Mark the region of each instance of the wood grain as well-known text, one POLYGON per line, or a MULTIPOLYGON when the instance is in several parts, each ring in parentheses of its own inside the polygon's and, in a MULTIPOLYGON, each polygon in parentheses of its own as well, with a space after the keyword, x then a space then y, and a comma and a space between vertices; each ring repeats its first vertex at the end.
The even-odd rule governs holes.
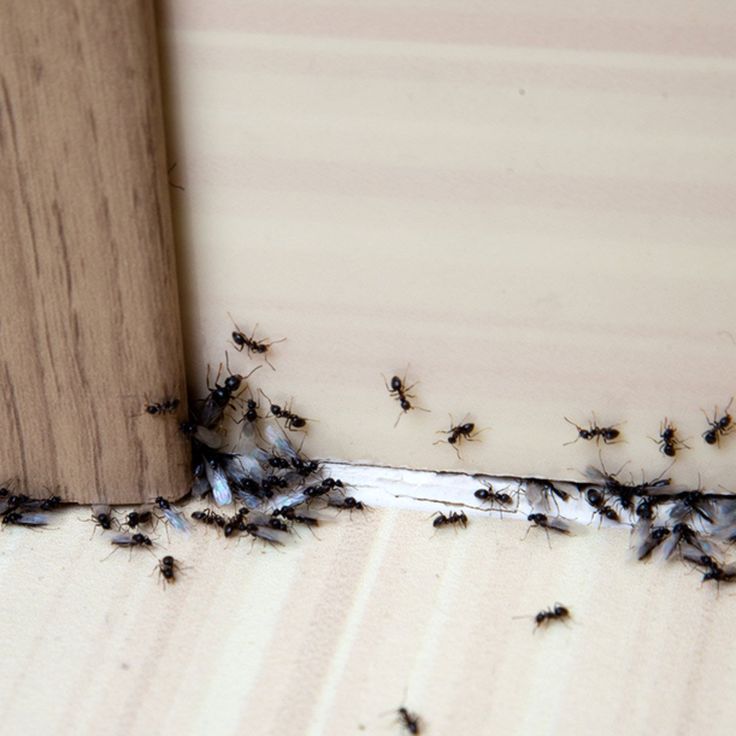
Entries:
POLYGON ((178 496, 186 489, 187 448, 177 435, 176 418, 141 415, 146 399, 180 398, 185 412, 184 375, 175 261, 171 227, 154 22, 151 3, 140 0, 100 3, 84 0, 53 2, 13 0, 4 3, 0 37, 0 149, 2 156, 0 187, 0 256, 4 267, 0 298, 0 376, 4 409, 0 416, 0 472, 31 494, 52 488, 68 500, 130 502, 157 495, 178 496))

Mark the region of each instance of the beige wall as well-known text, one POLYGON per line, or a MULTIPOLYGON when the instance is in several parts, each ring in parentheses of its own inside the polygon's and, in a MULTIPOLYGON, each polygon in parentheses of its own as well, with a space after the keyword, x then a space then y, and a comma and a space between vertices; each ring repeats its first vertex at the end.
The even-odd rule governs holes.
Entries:
POLYGON ((242 3, 177 1, 159 3, 168 100, 170 158, 179 162, 173 179, 187 190, 174 192, 191 380, 201 393, 206 362, 220 360, 230 328, 228 310, 249 330, 258 321, 265 336, 289 338, 272 353, 278 372, 260 371, 259 383, 281 400, 293 395, 301 413, 317 418, 308 447, 320 456, 419 467, 484 469, 489 472, 570 477, 598 456, 593 446, 561 446, 575 435, 562 416, 584 422, 593 409, 604 422, 623 422, 628 443, 606 453, 613 468, 630 459, 630 471, 657 474, 667 465, 650 439, 665 415, 674 419, 694 447, 677 466, 683 481, 728 484, 729 453, 702 445, 703 409, 725 403, 735 391, 736 303, 733 297, 736 178, 736 6, 726 2, 697 7, 688 2, 619 3, 457 2, 242 3), (421 380, 416 401, 434 412, 407 417, 393 430, 398 408, 386 395, 380 373, 404 372, 421 380), (468 412, 488 432, 457 461, 450 447, 434 447, 435 431, 447 427, 449 411, 458 419, 468 412))

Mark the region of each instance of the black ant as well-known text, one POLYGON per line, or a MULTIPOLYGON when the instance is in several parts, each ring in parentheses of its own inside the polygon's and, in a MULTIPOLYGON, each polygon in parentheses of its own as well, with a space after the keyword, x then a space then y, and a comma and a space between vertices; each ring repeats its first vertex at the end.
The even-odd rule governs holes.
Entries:
POLYGON ((255 427, 258 421, 263 418, 258 412, 259 405, 252 397, 246 401, 246 409, 240 419, 235 422, 239 424, 244 424, 245 427, 255 427))
POLYGON ((659 440, 654 438, 650 438, 659 445, 660 452, 669 457, 675 457, 678 451, 685 448, 690 449, 687 444, 676 437, 677 430, 675 426, 665 417, 664 421, 660 423, 660 427, 659 440))
POLYGON ((615 444, 619 439, 620 435, 620 431, 615 428, 619 425, 614 425, 607 427, 599 427, 593 413, 593 420, 587 429, 580 426, 568 418, 564 417, 565 421, 575 427, 578 432, 578 437, 574 440, 563 444, 568 445, 575 443, 580 439, 588 441, 602 439, 605 444, 615 444))
POLYGON ((721 582, 731 582, 736 581, 736 564, 732 563, 723 567, 711 558, 704 556, 703 559, 708 561, 704 566, 709 569, 703 574, 702 581, 705 582, 712 580, 719 586, 721 582))
POLYGON ((297 430, 306 428, 308 420, 292 412, 289 406, 283 407, 273 403, 269 397, 260 389, 259 390, 268 401, 270 405, 269 409, 272 416, 284 420, 284 426, 290 430, 297 430))
POLYGON ((136 528, 142 525, 148 524, 152 522, 154 518, 155 518, 150 510, 146 510, 142 511, 132 511, 127 514, 125 525, 129 528, 136 528))
POLYGON ((552 621, 565 621, 571 617, 569 609, 560 603, 555 603, 553 607, 540 611, 534 616, 535 626, 535 631, 543 625, 547 625, 552 621))
POLYGON ((410 391, 417 385, 417 381, 410 386, 405 386, 406 378, 400 378, 395 374, 388 384, 384 376, 384 383, 389 394, 398 400, 402 411, 399 414, 395 422, 394 427, 398 425, 402 415, 413 409, 429 412, 429 410, 412 404, 410 400, 416 398, 410 391))
POLYGON ((397 711, 402 725, 406 730, 409 733, 417 735, 420 734, 421 725, 419 716, 410 712, 406 707, 402 706, 397 711))
POLYGON ((176 572, 181 571, 174 557, 170 555, 165 555, 159 562, 157 566, 159 577, 163 580, 164 585, 174 583, 176 579, 176 572))
POLYGON ((464 440, 474 441, 477 436, 486 429, 476 431, 474 422, 464 422, 456 426, 451 414, 450 417, 450 423, 451 425, 449 430, 439 430, 437 434, 445 434, 449 436, 443 440, 437 440, 434 444, 440 444, 447 441, 452 447, 460 459, 460 453, 457 446, 464 440))
POLYGON ((231 315, 229 315, 236 329, 230 334, 235 348, 239 353, 246 349, 249 356, 253 354, 263 355, 266 362, 274 371, 275 369, 269 360, 267 354, 271 347, 275 344, 285 341, 285 338, 273 341, 261 340, 256 340, 255 335, 258 325, 256 325, 250 336, 245 335, 234 320, 231 315))
POLYGON ((196 423, 208 429, 213 429, 221 420, 227 408, 244 381, 254 372, 260 368, 259 365, 246 375, 234 374, 230 371, 228 354, 226 352, 226 367, 229 374, 222 385, 218 384, 222 369, 222 364, 220 364, 214 385, 210 384, 209 372, 210 368, 208 364, 206 384, 209 394, 202 402, 201 408, 198 413, 196 423))
POLYGON ((327 502, 329 506, 342 510, 347 510, 351 512, 354 511, 367 511, 371 509, 361 501, 351 496, 347 496, 343 498, 329 498, 327 502))
POLYGON ((140 533, 136 533, 132 535, 126 533, 122 533, 117 535, 111 540, 111 544, 122 546, 126 546, 131 548, 136 547, 149 547, 153 545, 153 543, 150 538, 140 533))
POLYGON ((710 428, 703 433, 702 436, 705 442, 711 445, 719 443, 721 437, 725 436, 731 432, 734 426, 729 410, 733 401, 733 396, 725 408, 723 416, 718 417, 718 407, 714 408, 713 421, 709 419, 707 414, 703 411, 710 428))
MULTIPOLYGON (((474 491, 474 496, 479 500, 498 506, 499 513, 503 515, 504 510, 509 511, 508 507, 512 505, 513 501, 512 495, 504 491, 495 491, 490 482, 486 487, 480 488, 474 491)), ((518 510, 518 502, 516 508, 510 511, 518 510)))
POLYGON ((223 529, 227 522, 226 518, 210 509, 204 509, 206 510, 192 512, 191 517, 195 520, 207 525, 216 525, 223 529))
POLYGON ((548 545, 550 545, 549 535, 549 531, 553 531, 562 534, 568 535, 572 533, 572 524, 566 520, 559 517, 550 517, 542 513, 536 512, 528 515, 527 519, 531 524, 524 537, 524 540, 533 526, 535 526, 543 529, 547 537, 548 545))
POLYGON ((172 399, 167 399, 158 403, 147 403, 145 406, 145 413, 152 415, 156 415, 171 414, 175 413, 180 405, 180 401, 177 397, 172 399))
POLYGON ((436 528, 449 525, 460 525, 464 528, 466 528, 468 523, 468 519, 465 513, 461 511, 462 512, 452 512, 447 515, 442 512, 437 512, 433 521, 433 526, 436 528))
POLYGON ((474 496, 480 500, 499 504, 505 506, 507 506, 511 504, 513 500, 511 495, 505 492, 500 492, 494 491, 492 485, 489 483, 487 487, 478 489, 474 492, 474 496))
POLYGON ((99 527, 104 530, 111 530, 115 526, 119 526, 118 521, 112 515, 110 505, 92 505, 91 519, 94 523, 95 527, 99 527))

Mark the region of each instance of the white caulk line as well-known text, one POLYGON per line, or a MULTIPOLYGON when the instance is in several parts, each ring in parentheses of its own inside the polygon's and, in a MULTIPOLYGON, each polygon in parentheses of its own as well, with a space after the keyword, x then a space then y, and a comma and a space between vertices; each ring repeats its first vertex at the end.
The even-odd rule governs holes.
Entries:
POLYGON ((396 514, 392 513, 380 526, 376 540, 371 546, 368 562, 365 567, 360 584, 355 586, 356 593, 340 637, 335 650, 325 684, 321 689, 321 696, 314 711, 308 733, 319 736, 325 732, 325 723, 332 709, 338 686, 343 677, 349 656, 358 635, 367 604, 371 596, 380 570, 389 545, 389 541, 395 525, 396 514))
MULTIPOLYGON (((567 501, 556 499, 549 502, 545 508, 530 506, 524 490, 525 480, 487 475, 437 472, 342 463, 328 463, 326 469, 355 488, 347 490, 369 506, 384 508, 417 509, 429 509, 430 513, 445 508, 449 510, 460 507, 473 516, 487 514, 495 519, 524 520, 529 513, 541 511, 551 517, 560 517, 586 525, 598 524, 593 509, 586 501, 583 494, 572 493, 567 501), (494 490, 507 492, 515 496, 514 505, 509 510, 496 504, 489 504, 485 508, 474 496, 474 491, 482 486, 479 479, 491 484, 494 490)), ((601 527, 620 527, 621 525, 603 518, 601 527)), ((571 482, 559 481, 560 486, 569 487, 571 482)))

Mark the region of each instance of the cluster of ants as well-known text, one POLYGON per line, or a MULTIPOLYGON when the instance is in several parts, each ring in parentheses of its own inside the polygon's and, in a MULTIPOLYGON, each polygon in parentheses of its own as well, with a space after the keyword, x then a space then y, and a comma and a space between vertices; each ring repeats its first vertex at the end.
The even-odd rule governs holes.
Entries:
MULTIPOLYGON (((312 530, 328 518, 322 513, 327 509, 350 512, 367 510, 367 506, 353 496, 346 494, 346 485, 339 479, 325 476, 320 462, 307 457, 301 449, 310 420, 296 413, 291 406, 275 403, 260 388, 256 393, 247 380, 261 365, 244 375, 232 372, 226 352, 225 365, 227 375, 220 384, 221 366, 213 384, 207 375, 207 395, 191 404, 189 419, 180 423, 180 431, 191 441, 193 461, 191 495, 199 499, 212 499, 217 507, 197 510, 190 515, 194 522, 218 531, 227 537, 244 535, 272 546, 282 546, 286 537, 300 526, 312 530), (261 412, 258 394, 267 400, 268 412, 261 412), (291 439, 298 434, 301 440, 297 443, 291 439)), ((250 357, 261 357, 275 371, 269 357, 271 346, 282 341, 256 340, 255 330, 249 336, 236 325, 231 334, 231 345, 239 352, 245 351, 250 357)))
MULTIPOLYGON (((484 504, 483 508, 502 513, 524 513, 531 528, 542 529, 549 539, 551 534, 573 535, 582 528, 579 524, 560 515, 560 504, 578 500, 591 509, 591 522, 595 517, 613 524, 628 524, 631 528, 632 545, 636 558, 641 561, 649 560, 658 549, 665 560, 678 559, 701 571, 703 582, 712 581, 718 584, 736 581, 736 563, 724 562, 727 548, 736 541, 736 494, 688 488, 674 484, 670 478, 626 482, 621 477, 621 469, 613 474, 590 465, 585 472, 589 480, 581 482, 552 482, 528 478, 519 480, 510 494, 508 489, 496 490, 490 482, 474 491, 474 498, 484 504), (525 509, 521 510, 520 495, 526 500, 525 509)), ((451 526, 466 528, 470 520, 463 511, 446 514, 438 511, 433 522, 434 527, 451 526)))

